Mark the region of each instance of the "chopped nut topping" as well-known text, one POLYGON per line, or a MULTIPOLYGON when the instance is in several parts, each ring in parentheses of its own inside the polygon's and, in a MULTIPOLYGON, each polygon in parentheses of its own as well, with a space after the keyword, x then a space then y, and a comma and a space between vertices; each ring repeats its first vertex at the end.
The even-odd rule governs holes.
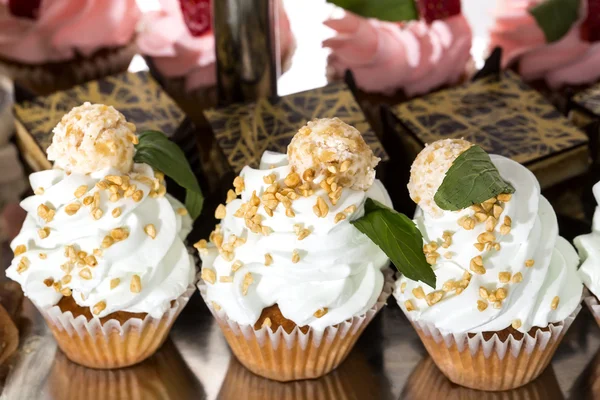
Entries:
POLYGON ((221 306, 217 303, 215 301, 211 301, 211 304, 214 310, 218 311, 221 310, 221 306))
POLYGON ((511 200, 512 194, 507 193, 505 194, 501 194, 497 196, 497 199, 500 201, 505 202, 509 202, 511 200))
POLYGON ((327 314, 328 312, 328 308, 326 307, 324 307, 318 310, 313 314, 315 318, 320 318, 327 314))
POLYGON ((555 296, 552 301, 551 304, 551 308, 552 310, 556 310, 559 304, 560 299, 559 296, 555 296))
POLYGON ((142 289, 141 279, 139 275, 135 274, 134 274, 131 279, 130 286, 130 291, 133 293, 140 293, 142 289))
POLYGON ((69 262, 66 262, 60 266, 61 270, 67 274, 71 272, 73 269, 74 268, 73 263, 69 262))
POLYGON ((452 258, 452 254, 454 253, 451 252, 445 252, 443 255, 444 258, 446 259, 450 259, 452 258))
POLYGON ((233 277, 231 276, 221 276, 219 279, 220 282, 224 283, 228 283, 233 282, 233 277))
POLYGON ((244 180, 241 176, 239 176, 235 178, 233 182, 233 187, 234 185, 236 195, 240 195, 243 191, 245 187, 244 180))
POLYGON ((479 243, 485 243, 494 242, 495 240, 495 236, 493 233, 489 232, 484 232, 480 234, 477 239, 479 243))
POLYGON ((512 323, 512 327, 515 329, 519 329, 522 325, 522 323, 520 319, 515 319, 512 323))
POLYGON ((227 193, 226 204, 228 204, 232 201, 238 198, 235 192, 234 191, 230 189, 227 193))
POLYGON ((407 285, 407 282, 402 282, 400 287, 401 293, 404 293, 405 290, 407 285))
POLYGON ((100 194, 99 192, 95 192, 93 196, 93 199, 92 208, 98 208, 100 204, 100 194))
POLYGON ((334 223, 339 223, 341 221, 346 219, 346 215, 344 213, 340 212, 338 213, 337 213, 334 219, 334 223))
POLYGON ((295 213, 294 212, 291 208, 287 208, 286 211, 286 216, 290 218, 291 218, 295 217, 295 213))
POLYGON ((434 291, 426 295, 426 300, 429 306, 431 306, 439 302, 442 298, 445 292, 441 291, 434 291))
POLYGON ((477 274, 481 275, 486 273, 486 269, 483 265, 483 261, 481 257, 482 256, 477 256, 472 259, 471 258, 470 266, 470 270, 477 274))
POLYGON ((508 235, 510 233, 511 229, 512 228, 508 225, 504 224, 502 225, 501 225, 499 230, 502 235, 508 235))
POLYGON ((47 223, 52 221, 55 215, 55 210, 50 209, 49 207, 44 204, 40 204, 37 209, 37 215, 47 223))
POLYGON ((506 299, 507 295, 506 289, 504 288, 498 288, 495 293, 497 301, 498 300, 502 300, 506 299))
POLYGON ((87 266, 94 267, 98 265, 96 257, 92 255, 89 255, 84 258, 84 260, 87 266))
POLYGON ((113 193, 115 194, 111 194, 110 198, 109 196, 109 201, 113 202, 117 202, 121 197, 119 193, 113 193))
POLYGON ((141 190, 137 190, 132 194, 132 198, 135 202, 139 202, 142 200, 143 196, 143 191, 141 190))
POLYGON ((328 215, 329 209, 328 205, 325 202, 322 198, 323 197, 317 196, 317 201, 313 209, 314 212, 317 217, 324 218, 328 215))
POLYGON ((37 231, 40 238, 40 239, 44 239, 48 237, 50 233, 50 229, 47 227, 43 227, 45 228, 41 228, 37 231))
POLYGON ((108 189, 109 184, 105 181, 101 180, 102 181, 98 181, 95 186, 100 190, 104 190, 108 189))
POLYGON ((114 218, 118 218, 121 214, 121 208, 119 207, 117 207, 113 209, 111 213, 114 218))
POLYGON ((25 256, 23 256, 19 262, 17 266, 17 272, 20 274, 28 269, 28 268, 30 264, 29 259, 25 256))
POLYGON ((426 254, 426 260, 430 265, 434 265, 437 263, 437 259, 440 257, 439 253, 435 252, 431 252, 426 254))
POLYGON ((86 207, 87 206, 91 205, 93 201, 93 197, 91 196, 87 196, 83 199, 83 203, 86 207))
POLYGON ((91 213, 92 217, 96 220, 98 220, 102 217, 103 213, 103 211, 102 210, 98 208, 94 208, 91 213))
POLYGON ((80 203, 71 203, 65 207, 65 213, 70 216, 74 215, 80 209, 81 205, 80 203))
POLYGON ((106 307, 106 303, 105 301, 101 301, 97 303, 96 303, 93 308, 93 312, 95 315, 99 315, 106 307))
POLYGON ((105 179, 110 182, 118 186, 122 185, 123 183, 123 179, 121 176, 109 175, 104 177, 106 178, 105 179))
POLYGON ((243 296, 247 295, 248 291, 250 286, 254 281, 252 274, 249 272, 245 274, 242 284, 242 289, 241 287, 242 294, 243 296))
POLYGON ((97 258, 103 257, 102 256, 103 253, 102 250, 98 249, 94 249, 93 251, 93 255, 97 258))
POLYGON ((264 257, 265 257, 264 265, 266 266, 270 266, 273 262, 273 256, 272 258, 271 254, 267 253, 264 257))
POLYGON ((50 278, 43 279, 45 280, 43 282, 47 287, 51 287, 53 285, 54 281, 54 279, 50 277, 50 278))
POLYGON ((512 221, 510 217, 509 216, 505 216, 504 219, 504 225, 506 225, 510 227, 512 225, 512 221))
POLYGON ((114 240, 110 235, 109 237, 108 235, 104 237, 101 244, 101 248, 105 249, 108 248, 113 245, 114 241, 114 240))
POLYGON ((477 250, 482 251, 484 250, 485 246, 485 244, 481 243, 475 243, 474 246, 475 246, 477 250))
POLYGON ((120 278, 112 278, 110 282, 110 288, 111 290, 116 288, 120 283, 120 278))
POLYGON ((26 246, 22 244, 17 246, 16 246, 14 250, 14 255, 15 257, 20 255, 26 252, 27 250, 26 246))
POLYGON ((204 267, 201 272, 201 277, 204 281, 208 283, 213 284, 216 282, 216 274, 214 270, 204 267))
POLYGON ((83 279, 88 280, 92 279, 92 273, 90 269, 89 268, 85 268, 79 271, 79 276, 83 279))
POLYGON ((35 195, 43 195, 45 191, 43 187, 39 187, 35 189, 34 192, 35 195))
POLYGON ((311 168, 309 168, 305 170, 302 177, 304 181, 311 182, 314 180, 316 172, 311 168))
POLYGON ((444 231, 443 235, 442 236, 443 241, 442 246, 443 248, 447 248, 452 244, 452 240, 453 232, 448 231, 444 231))
POLYGON ((349 214, 351 214, 355 212, 357 208, 356 205, 350 205, 352 206, 348 206, 343 212, 349 214))
POLYGON ((456 289, 457 285, 457 282, 454 280, 450 279, 443 284, 442 290, 446 292, 452 291, 456 289))
POLYGON ((511 278, 511 273, 509 272, 499 272, 498 276, 501 283, 506 283, 510 282, 511 278))
POLYGON ((88 186, 86 185, 81 185, 75 190, 74 195, 77 198, 79 198, 83 196, 88 190, 88 186))
POLYGON ((430 253, 435 251, 438 249, 438 245, 437 242, 433 241, 429 243, 428 243, 423 246, 423 252, 426 253, 430 253))
POLYGON ((535 262, 533 259, 529 259, 525 261, 525 266, 528 267, 533 267, 535 262))
POLYGON ((411 301, 412 300, 406 300, 404 303, 404 305, 406 309, 408 312, 416 310, 415 309, 415 308, 411 301))
POLYGON ((188 214, 188 210, 186 208, 182 207, 181 207, 179 208, 178 208, 176 212, 177 212, 178 215, 183 216, 187 215, 188 214))
POLYGON ((412 292, 415 298, 419 299, 423 299, 425 298, 425 294, 423 289, 421 286, 417 286, 419 287, 413 289, 412 292))
POLYGON ((276 180, 276 175, 273 173, 270 174, 265 176, 263 176, 263 180, 265 184, 273 184, 276 180))
POLYGON ((300 177, 297 173, 293 172, 292 172, 285 178, 284 183, 287 187, 291 188, 295 188, 302 183, 300 177))
POLYGON ((298 263, 300 260, 300 256, 298 250, 293 250, 292 255, 292 263, 298 263))
POLYGON ((297 240, 302 240, 309 236, 311 232, 310 231, 309 229, 301 229, 298 234, 297 240))
POLYGON ((342 162, 340 166, 340 172, 343 172, 341 173, 348 171, 348 170, 351 165, 351 160, 346 160, 342 162))
POLYGON ((488 290, 484 287, 480 287, 479 289, 479 293, 480 297, 484 299, 488 299, 490 294, 488 290))
POLYGON ((494 218, 499 219, 503 211, 503 208, 499 205, 494 203, 492 211, 494 218))
POLYGON ((481 300, 477 300, 477 309, 481 312, 482 312, 487 309, 488 305, 488 303, 486 302, 481 300))
POLYGON ((487 213, 483 212, 476 212, 474 216, 477 221, 480 222, 485 222, 488 217, 487 213))
POLYGON ((496 218, 491 216, 489 216, 486 221, 485 227, 486 231, 491 232, 493 232, 498 222, 496 218))
POLYGON ((157 238, 156 237, 157 233, 155 226, 152 224, 147 224, 144 228, 144 232, 153 239, 157 238))
POLYGON ((475 221, 473 218, 466 216, 462 216, 458 221, 458 225, 462 227, 466 230, 472 230, 475 226, 475 221))
POLYGON ((61 283, 64 285, 69 284, 71 282, 72 278, 72 276, 68 274, 61 278, 61 283))
POLYGON ((47 254, 42 252, 38 254, 38 257, 41 259, 47 259, 47 254))

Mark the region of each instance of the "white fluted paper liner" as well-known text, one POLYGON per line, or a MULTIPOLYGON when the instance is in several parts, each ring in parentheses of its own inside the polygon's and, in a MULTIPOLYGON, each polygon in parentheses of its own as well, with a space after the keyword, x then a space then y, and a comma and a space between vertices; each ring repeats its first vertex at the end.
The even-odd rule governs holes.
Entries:
POLYGON ((202 297, 219 324, 234 354, 243 365, 255 374, 278 381, 287 381, 317 378, 330 372, 342 363, 367 325, 384 306, 392 292, 394 283, 392 270, 386 269, 384 273, 384 287, 375 305, 364 314, 354 317, 334 326, 327 327, 323 332, 310 328, 304 333, 297 325, 289 334, 280 326, 275 332, 266 326, 256 330, 250 324, 239 324, 228 317, 224 310, 216 310, 206 296, 206 283, 200 279, 198 286, 202 297))
POLYGON ((75 318, 70 311, 64 312, 57 306, 42 309, 38 309, 47 322, 60 348, 71 361, 88 367, 102 369, 119 368, 136 364, 153 355, 166 339, 172 325, 185 306, 195 290, 195 285, 190 285, 183 294, 174 301, 171 307, 159 318, 155 318, 148 314, 144 319, 136 318, 129 319, 122 324, 116 319, 111 319, 103 323, 96 317, 88 321, 86 317, 82 315, 75 318))
POLYGON ((537 329, 534 336, 525 333, 520 340, 508 331, 506 341, 500 340, 499 331, 486 340, 483 333, 443 333, 432 324, 424 321, 412 321, 409 313, 405 313, 420 337, 428 352, 440 370, 454 383, 475 389, 491 391, 510 390, 527 384, 541 374, 550 361, 560 341, 581 309, 579 304, 575 311, 563 321, 550 324, 545 330, 537 329))

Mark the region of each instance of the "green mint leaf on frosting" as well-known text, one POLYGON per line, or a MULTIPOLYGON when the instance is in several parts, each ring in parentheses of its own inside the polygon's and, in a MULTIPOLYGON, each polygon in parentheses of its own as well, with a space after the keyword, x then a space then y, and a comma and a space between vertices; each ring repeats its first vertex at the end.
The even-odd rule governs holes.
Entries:
POLYGON ((374 18, 385 21, 390 21, 394 22, 398 21, 415 20, 419 18, 418 12, 414 0, 328 0, 328 2, 336 5, 360 16, 368 18, 374 18))
POLYGON ((436 277, 431 267, 427 262, 423 250, 423 237, 412 220, 406 216, 372 199, 368 198, 365 203, 365 216, 351 222, 357 229, 369 237, 388 256, 399 271, 408 278, 417 281, 421 281, 433 288, 436 286, 436 277))
POLYGON ((196 219, 200 214, 204 200, 199 184, 183 152, 176 144, 169 140, 165 134, 157 131, 144 131, 139 136, 139 142, 136 146, 136 153, 133 161, 140 163, 145 163, 174 180, 177 184, 186 189, 186 194, 185 205, 192 219, 196 219))
POLYGON ((529 9, 528 11, 533 17, 543 32, 547 42, 553 42, 559 40, 568 32, 579 17, 580 5, 580 0, 547 0, 529 9))
POLYGON ((479 146, 473 145, 458 156, 447 172, 445 177, 434 197, 434 201, 441 209, 451 211, 461 210, 482 202, 503 193, 514 193, 515 189, 511 184, 503 180, 488 154, 479 146))

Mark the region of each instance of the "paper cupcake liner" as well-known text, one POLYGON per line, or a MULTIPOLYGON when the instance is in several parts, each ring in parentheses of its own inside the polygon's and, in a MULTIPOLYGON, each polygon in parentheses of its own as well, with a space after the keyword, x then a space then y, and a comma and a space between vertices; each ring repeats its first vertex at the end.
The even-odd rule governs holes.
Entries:
POLYGON ((136 364, 153 355, 160 346, 164 343, 175 320, 185 306, 195 289, 191 284, 186 291, 178 298, 174 302, 171 308, 160 318, 154 318, 148 314, 144 319, 132 318, 122 324, 116 319, 111 319, 103 323, 95 317, 89 321, 82 315, 75 318, 71 312, 62 312, 59 306, 55 306, 44 309, 38 308, 45 319, 60 348, 71 361, 92 368, 105 369, 125 367, 136 364))
POLYGON ((57 352, 47 381, 47 385, 51 398, 65 400, 103 400, 114 399, 125 400, 160 399, 169 400, 178 399, 182 400, 206 397, 197 379, 185 362, 172 341, 167 340, 163 347, 154 355, 142 363, 132 367, 118 370, 100 370, 83 367, 68 360, 63 353, 57 352))
POLYGON ((375 305, 364 314, 354 317, 336 325, 328 327, 322 332, 310 328, 304 333, 296 326, 289 335, 281 326, 275 331, 267 327, 256 330, 250 324, 239 324, 229 318, 223 310, 215 310, 206 297, 206 285, 201 279, 198 285, 201 295, 218 323, 231 349, 241 364, 254 373, 263 377, 282 382, 318 378, 330 372, 343 362, 364 329, 386 303, 393 290, 393 274, 389 269, 384 272, 385 276, 384 287, 375 305))
POLYGON ((24 86, 38 95, 45 95, 60 90, 64 90, 79 84, 121 72, 125 72, 138 48, 133 40, 130 44, 121 47, 102 50, 97 54, 90 57, 53 64, 32 65, 8 62, 0 59, 0 71, 16 82, 24 86))
POLYGON ((430 357, 426 357, 414 369, 408 379, 400 397, 404 400, 439 399, 467 399, 490 400, 521 400, 562 399, 560 387, 552 367, 547 368, 536 380, 516 390, 495 392, 485 392, 460 386, 454 384, 443 375, 430 357))
POLYGON ((432 324, 420 321, 410 321, 436 365, 448 379, 457 384, 474 389, 489 391, 498 391, 514 389, 527 384, 539 376, 547 366, 566 332, 581 309, 580 304, 575 311, 563 321, 549 324, 546 330, 536 330, 535 335, 525 334, 520 340, 508 331, 506 341, 501 340, 498 332, 486 340, 483 333, 470 334, 466 333, 443 333, 432 324))
POLYGON ((356 351, 350 353, 346 360, 334 371, 318 379, 304 380, 284 383, 271 380, 255 375, 244 367, 235 357, 231 358, 227 372, 217 398, 223 400, 255 399, 266 400, 305 400, 326 399, 345 400, 368 399, 383 399, 392 398, 392 393, 385 393, 386 385, 381 385, 380 376, 375 374, 362 352, 356 351))

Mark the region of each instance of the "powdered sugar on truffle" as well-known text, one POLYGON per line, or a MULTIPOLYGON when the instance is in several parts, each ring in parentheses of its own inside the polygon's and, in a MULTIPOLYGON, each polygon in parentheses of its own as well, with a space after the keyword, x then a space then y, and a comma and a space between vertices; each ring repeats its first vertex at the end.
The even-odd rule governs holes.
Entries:
POLYGON ((332 173, 338 177, 337 184, 343 187, 348 187, 355 190, 368 190, 375 178, 375 167, 381 159, 375 156, 357 129, 345 123, 338 118, 324 118, 311 121, 299 130, 292 140, 288 148, 289 163, 301 177, 305 180, 318 182, 332 173))
POLYGON ((410 197, 425 211, 435 217, 441 216, 443 211, 437 206, 434 200, 435 194, 445 178, 447 172, 452 165, 455 159, 463 152, 473 145, 469 142, 462 139, 446 139, 439 140, 428 145, 421 151, 411 166, 411 174, 408 186, 410 197))
POLYGON ((118 169, 122 174, 130 171, 133 165, 134 145, 138 141, 135 131, 135 125, 127 122, 124 115, 111 106, 86 102, 82 106, 76 107, 63 117, 59 123, 53 130, 54 136, 51 144, 47 151, 49 160, 54 162, 54 166, 69 172, 75 172, 87 174, 110 167, 118 169))

